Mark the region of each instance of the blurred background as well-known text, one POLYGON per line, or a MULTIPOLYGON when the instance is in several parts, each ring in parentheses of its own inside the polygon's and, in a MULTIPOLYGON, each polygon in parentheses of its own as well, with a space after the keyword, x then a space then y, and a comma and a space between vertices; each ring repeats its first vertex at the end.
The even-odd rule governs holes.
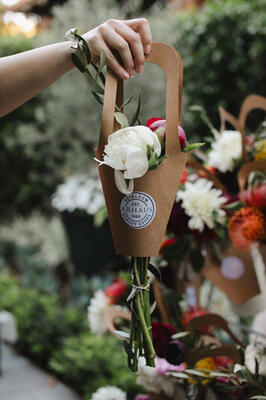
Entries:
MULTIPOLYGON (((104 342, 87 343, 91 339, 87 331, 85 311, 94 290, 110 283, 113 273, 127 267, 127 259, 115 256, 93 155, 97 143, 101 117, 101 109, 85 85, 78 71, 73 70, 41 94, 10 114, 0 119, 0 276, 0 308, 12 311, 17 318, 19 331, 18 349, 29 355, 42 366, 48 367, 88 398, 93 391, 104 382, 99 370, 92 371, 80 368, 76 374, 71 374, 73 365, 79 362, 88 365, 84 348, 90 346, 98 351, 104 342), (74 350, 73 359, 63 357, 69 346, 74 350), (42 332, 36 322, 36 315, 43 315, 42 332), (95 383, 88 382, 88 374, 92 374, 95 383), (74 340, 80 334, 80 347, 74 340), (65 359, 65 364, 59 366, 59 359, 65 359), (62 324, 57 326, 58 317, 62 324)), ((234 115, 238 115, 240 104, 247 95, 254 93, 265 95, 266 23, 265 0, 168 0, 0 0, 0 57, 22 52, 47 44, 64 40, 65 31, 76 26, 81 34, 110 18, 124 19, 145 16, 150 21, 154 41, 164 41, 175 47, 183 57, 184 75, 182 125, 191 140, 204 137, 206 128, 198 116, 191 112, 190 107, 196 104, 204 107, 215 126, 219 127, 218 107, 223 106, 234 115)), ((163 74, 155 66, 147 65, 144 74, 127 83, 127 91, 140 86, 142 93, 141 121, 145 124, 149 117, 165 117, 165 82, 163 74)), ((121 360, 115 360, 106 373, 108 380, 125 389, 131 397, 137 392, 135 384, 125 370, 120 376, 114 371, 121 360)), ((117 343, 110 338, 110 349, 114 349, 117 343)))

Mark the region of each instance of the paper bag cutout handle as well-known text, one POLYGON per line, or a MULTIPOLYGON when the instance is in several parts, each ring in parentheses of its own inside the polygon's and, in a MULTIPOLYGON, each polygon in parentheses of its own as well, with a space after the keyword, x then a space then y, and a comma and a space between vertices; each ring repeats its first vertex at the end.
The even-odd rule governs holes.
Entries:
MULTIPOLYGON (((181 58, 178 52, 166 43, 158 42, 153 43, 151 53, 146 57, 145 62, 150 62, 156 64, 165 72, 167 79, 166 106, 166 154, 175 153, 180 154, 181 150, 178 133, 178 126, 181 122, 181 106, 182 92, 183 70, 183 66, 181 58)), ((123 104, 123 81, 113 74, 110 69, 107 68, 105 88, 104 102, 102 114, 102 121, 100 138, 98 148, 99 153, 103 154, 105 144, 107 143, 108 136, 114 132, 114 120, 115 104, 119 107, 123 104)))
POLYGON ((200 316, 194 318, 189 321, 186 326, 186 329, 190 331, 195 330, 199 331, 203 329, 207 326, 213 326, 220 329, 224 330, 231 338, 231 339, 241 347, 243 348, 245 347, 241 341, 235 336, 229 327, 229 326, 226 320, 219 315, 218 314, 210 313, 211 314, 207 314, 200 316))

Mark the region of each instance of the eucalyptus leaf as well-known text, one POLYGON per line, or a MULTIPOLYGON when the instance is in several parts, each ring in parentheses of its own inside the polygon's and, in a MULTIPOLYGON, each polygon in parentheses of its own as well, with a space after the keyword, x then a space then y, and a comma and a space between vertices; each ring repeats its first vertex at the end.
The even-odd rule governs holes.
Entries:
POLYGON ((133 299, 136 294, 138 290, 136 287, 133 287, 130 293, 127 298, 127 302, 128 302, 133 299))
POLYGON ((85 70, 84 72, 84 76, 89 86, 90 90, 91 90, 99 94, 104 94, 104 91, 102 87, 100 86, 99 85, 91 75, 88 70, 85 70))
POLYGON ((120 112, 115 112, 114 115, 115 118, 118 123, 120 124, 121 128, 124 128, 129 126, 128 120, 126 116, 124 116, 126 115, 120 112))
POLYGON ((156 308, 157 304, 157 303, 155 300, 150 309, 150 314, 152 314, 156 308))
POLYGON ((180 332, 175 334, 171 336, 171 339, 175 339, 174 340, 182 338, 188 336, 192 334, 192 332, 188 332, 190 331, 186 332, 180 332))
POLYGON ((205 143, 198 142, 200 143, 195 143, 185 146, 182 150, 182 152, 189 153, 190 153, 196 150, 205 145, 205 143))
POLYGON ((101 50, 100 56, 100 60, 98 69, 97 76, 98 77, 102 70, 106 62, 106 56, 103 50, 101 50))
POLYGON ((197 370, 190 369, 186 369, 186 373, 190 374, 191 375, 199 376, 200 377, 205 378, 207 377, 206 374, 203 373, 197 370))
POLYGON ((132 119, 131 118, 130 126, 134 126, 136 122, 138 119, 140 111, 141 101, 141 93, 139 90, 138 97, 138 102, 136 110, 134 115, 132 119))
POLYGON ((148 268, 151 273, 159 280, 163 279, 162 278, 160 270, 157 266, 155 266, 150 263, 149 262, 148 268))
POLYGON ((92 90, 92 94, 98 102, 102 105, 103 105, 104 101, 102 96, 97 93, 93 91, 92 90))
POLYGON ((81 73, 83 73, 85 71, 85 67, 76 53, 72 53, 71 56, 73 64, 78 68, 81 73))
POLYGON ((117 330, 116 331, 115 329, 114 334, 118 336, 122 339, 124 339, 129 340, 130 338, 130 337, 129 333, 123 331, 117 330))
POLYGON ((165 375, 176 377, 174 378, 185 379, 189 379, 189 376, 182 372, 169 372, 165 375))

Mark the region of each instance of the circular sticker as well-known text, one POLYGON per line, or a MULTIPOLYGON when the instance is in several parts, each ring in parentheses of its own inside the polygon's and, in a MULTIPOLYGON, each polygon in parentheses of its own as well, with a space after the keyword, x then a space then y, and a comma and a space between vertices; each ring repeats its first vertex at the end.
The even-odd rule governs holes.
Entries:
POLYGON ((241 277, 243 275, 244 271, 244 265, 241 259, 235 256, 229 256, 225 258, 224 258, 221 265, 221 272, 226 278, 231 279, 237 279, 241 277))
POLYGON ((143 192, 134 192, 129 195, 123 197, 120 205, 120 209, 121 215, 125 223, 131 227, 135 229, 141 229, 147 227, 151 223, 155 216, 156 212, 156 206, 153 198, 149 195, 143 192))

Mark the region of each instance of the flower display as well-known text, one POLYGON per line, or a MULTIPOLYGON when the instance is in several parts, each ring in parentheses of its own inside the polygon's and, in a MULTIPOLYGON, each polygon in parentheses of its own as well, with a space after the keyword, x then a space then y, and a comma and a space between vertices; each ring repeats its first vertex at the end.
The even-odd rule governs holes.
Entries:
POLYGON ((208 155, 208 164, 213 167, 224 173, 233 170, 237 162, 239 162, 242 154, 242 136, 240 132, 236 131, 230 131, 224 130, 219 136, 211 145, 212 148, 208 155))
POLYGON ((90 215, 94 215, 99 209, 105 205, 105 202, 100 181, 98 178, 94 178, 83 175, 71 175, 65 179, 64 183, 60 184, 57 188, 55 192, 52 197, 52 206, 61 212, 67 211, 68 212, 82 211, 90 215))
POLYGON ((222 208, 222 206, 226 201, 222 194, 221 190, 213 189, 213 183, 202 177, 195 182, 186 182, 184 186, 184 191, 180 190, 177 194, 177 201, 181 201, 182 206, 189 218, 188 225, 190 229, 194 229, 203 232, 205 224, 210 229, 215 228, 214 216, 215 214, 217 222, 222 223, 224 222, 225 212, 222 208))
POLYGON ((116 387, 112 386, 107 386, 99 388, 95 393, 92 394, 91 400, 126 400, 127 398, 126 393, 120 389, 116 387))

